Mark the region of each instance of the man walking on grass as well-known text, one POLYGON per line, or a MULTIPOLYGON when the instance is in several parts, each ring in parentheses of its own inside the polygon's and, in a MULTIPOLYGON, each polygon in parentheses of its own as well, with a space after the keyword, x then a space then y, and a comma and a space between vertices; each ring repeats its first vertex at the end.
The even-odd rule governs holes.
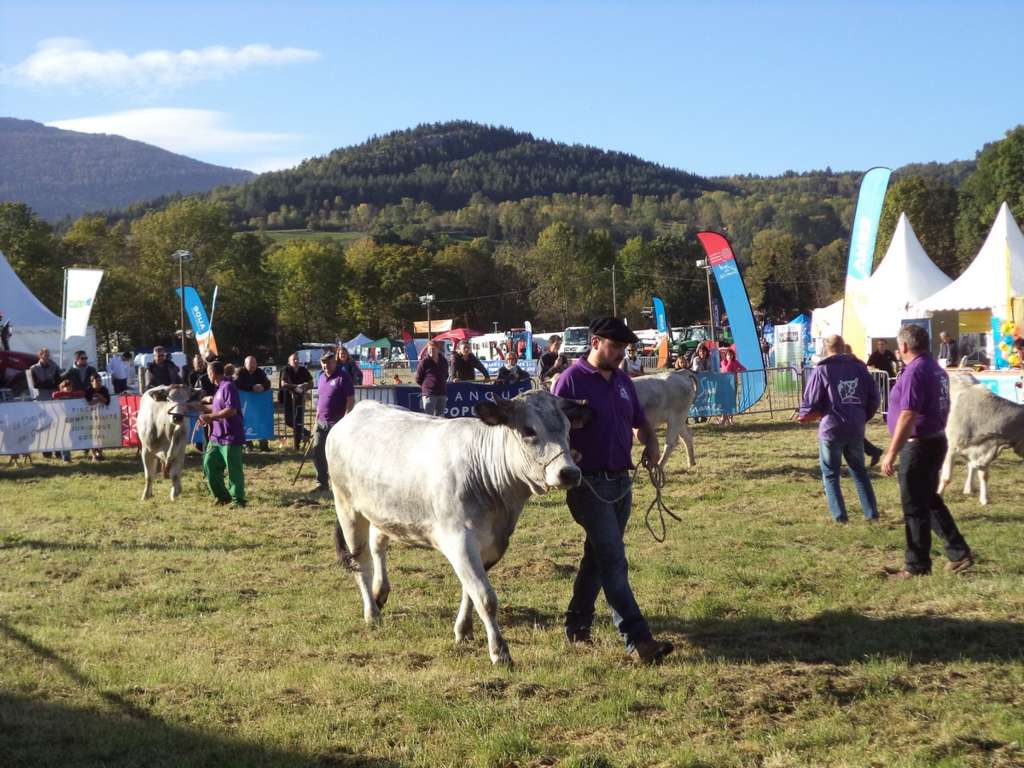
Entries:
POLYGON ((204 456, 204 473, 210 490, 220 504, 226 504, 233 501, 239 508, 246 505, 242 456, 242 448, 245 443, 245 431, 239 393, 233 381, 224 375, 224 362, 215 361, 208 364, 207 371, 210 380, 217 388, 209 412, 199 416, 199 423, 204 426, 212 424, 210 441, 204 456), (228 476, 228 485, 223 484, 225 468, 228 476))
POLYGON ((948 446, 944 431, 950 410, 949 379, 945 371, 930 354, 929 335, 924 328, 911 324, 902 327, 897 338, 897 351, 905 366, 891 393, 887 422, 892 440, 882 459, 881 470, 886 476, 898 475, 901 503, 904 515, 906 547, 904 568, 886 568, 889 578, 904 579, 931 573, 931 529, 944 541, 948 572, 961 572, 974 565, 972 553, 937 490, 941 468, 948 446))
POLYGON ((825 492, 831 516, 836 523, 844 524, 849 521, 840 485, 841 464, 844 456, 856 487, 865 519, 871 523, 878 519, 877 503, 864 461, 865 449, 865 424, 877 411, 880 401, 878 390, 866 366, 853 356, 843 353, 845 343, 840 335, 832 335, 825 340, 826 357, 819 362, 808 380, 799 412, 799 421, 806 422, 819 419, 819 458, 825 492))
POLYGON ((314 436, 313 461, 318 483, 311 493, 326 493, 329 489, 328 465, 326 455, 326 439, 331 428, 354 408, 354 385, 346 372, 339 366, 335 355, 330 352, 321 357, 322 372, 318 381, 317 394, 316 430, 314 436))
POLYGON ((659 462, 659 447, 655 431, 647 420, 629 375, 620 367, 627 344, 636 343, 637 337, 619 318, 607 317, 596 320, 590 326, 590 349, 588 355, 575 361, 556 381, 552 394, 581 401, 594 411, 589 424, 570 433, 570 446, 584 477, 581 485, 567 492, 567 504, 574 519, 585 531, 584 553, 573 586, 573 592, 565 617, 565 632, 570 643, 586 645, 590 643, 597 596, 602 590, 612 611, 612 620, 626 643, 627 654, 644 664, 654 664, 673 650, 671 642, 655 640, 630 587, 623 537, 631 510, 631 451, 634 432, 645 447, 644 462, 651 466, 659 462))

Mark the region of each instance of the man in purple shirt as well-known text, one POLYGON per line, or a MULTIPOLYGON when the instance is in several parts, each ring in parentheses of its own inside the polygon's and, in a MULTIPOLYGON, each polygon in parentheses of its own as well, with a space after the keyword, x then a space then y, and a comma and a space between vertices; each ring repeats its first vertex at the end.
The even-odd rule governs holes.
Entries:
POLYGON ((626 346, 638 339, 619 318, 609 317, 596 319, 590 326, 590 349, 587 356, 576 360, 557 380, 552 394, 585 402, 593 411, 593 419, 583 428, 570 432, 570 446, 583 475, 583 484, 567 492, 567 504, 574 519, 586 532, 584 551, 565 618, 567 640, 575 644, 590 644, 596 599, 602 590, 612 611, 612 620, 626 643, 627 654, 645 664, 655 663, 674 649, 670 642, 655 640, 630 588, 623 536, 631 510, 631 450, 634 430, 645 446, 644 461, 647 465, 658 464, 659 448, 654 429, 649 425, 630 377, 620 367, 626 346))
POLYGON ((425 355, 418 365, 415 375, 415 381, 421 388, 421 396, 423 412, 431 415, 443 417, 446 403, 446 384, 448 377, 448 363, 441 352, 439 342, 430 339, 427 345, 425 355))
POLYGON ((239 393, 234 383, 224 376, 224 362, 215 361, 208 364, 207 373, 211 382, 217 387, 209 412, 199 416, 199 423, 204 426, 212 425, 210 440, 204 455, 203 466, 209 489, 219 504, 226 504, 232 501, 238 506, 246 506, 242 457, 242 448, 245 443, 245 432, 239 393), (228 486, 224 484, 225 467, 228 475, 228 486))
POLYGON ((878 389, 865 365, 852 355, 842 354, 846 344, 840 335, 832 335, 825 340, 826 357, 818 363, 807 382, 799 412, 799 421, 806 422, 819 418, 819 457, 825 491, 830 513, 835 522, 845 524, 848 518, 839 480, 842 458, 845 458, 856 487, 865 519, 871 522, 878 520, 877 503, 865 464, 865 424, 876 413, 880 401, 878 389))
POLYGON ((906 545, 904 568, 887 568, 886 572, 892 578, 902 579, 930 574, 931 566, 931 529, 944 541, 948 572, 961 572, 973 566, 972 553, 938 492, 939 475, 948 446, 944 431, 950 410, 949 379, 945 371, 930 354, 929 335, 924 328, 911 324, 902 327, 897 337, 897 351, 905 366, 890 394, 887 424, 892 440, 882 459, 881 470, 887 477, 898 473, 901 502, 904 516, 906 545))
POLYGON ((322 372, 318 380, 317 395, 316 427, 313 447, 317 486, 310 492, 321 493, 328 491, 328 468, 325 449, 328 431, 354 407, 354 386, 346 371, 339 367, 335 354, 327 353, 321 357, 322 372))

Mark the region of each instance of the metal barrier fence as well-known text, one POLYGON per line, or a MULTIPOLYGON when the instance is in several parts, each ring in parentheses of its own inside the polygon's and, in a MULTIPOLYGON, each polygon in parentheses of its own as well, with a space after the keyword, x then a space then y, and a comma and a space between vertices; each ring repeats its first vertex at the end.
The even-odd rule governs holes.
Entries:
MULTIPOLYGON (((768 414, 772 418, 789 418, 799 409, 805 384, 811 370, 792 367, 774 367, 759 369, 753 369, 737 374, 736 412, 739 416, 768 414), (753 395, 759 389, 757 377, 763 377, 764 391, 760 398, 752 403, 753 395)), ((356 386, 356 401, 370 399, 387 404, 394 404, 396 387, 388 383, 371 387, 356 386)), ((871 374, 880 392, 881 400, 879 415, 884 417, 887 411, 891 381, 886 372, 872 370, 871 374)), ((291 437, 291 430, 286 426, 283 410, 278 406, 275 410, 275 438, 282 439, 291 437)), ((315 409, 307 398, 304 414, 306 428, 312 430, 315 425, 315 409)), ((656 372, 656 358, 644 357, 642 361, 647 372, 656 372)))

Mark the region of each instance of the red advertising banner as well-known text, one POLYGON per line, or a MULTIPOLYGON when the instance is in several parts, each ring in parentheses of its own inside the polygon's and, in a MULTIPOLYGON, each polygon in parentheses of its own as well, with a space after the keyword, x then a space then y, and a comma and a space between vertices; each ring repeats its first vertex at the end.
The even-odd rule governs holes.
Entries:
POLYGON ((140 443, 137 432, 136 422, 141 396, 123 394, 118 397, 120 403, 122 443, 122 447, 139 447, 140 443))

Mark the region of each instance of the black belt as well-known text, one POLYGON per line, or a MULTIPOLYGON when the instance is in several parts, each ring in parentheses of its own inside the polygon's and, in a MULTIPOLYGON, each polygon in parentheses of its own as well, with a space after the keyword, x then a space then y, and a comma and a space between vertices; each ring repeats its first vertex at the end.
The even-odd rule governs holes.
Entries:
POLYGON ((581 474, 585 477, 601 477, 607 479, 618 479, 629 475, 629 470, 624 469, 622 470, 584 470, 581 474))
POLYGON ((945 437, 945 431, 940 431, 928 435, 922 436, 913 436, 909 438, 907 442, 913 442, 936 439, 945 437))

